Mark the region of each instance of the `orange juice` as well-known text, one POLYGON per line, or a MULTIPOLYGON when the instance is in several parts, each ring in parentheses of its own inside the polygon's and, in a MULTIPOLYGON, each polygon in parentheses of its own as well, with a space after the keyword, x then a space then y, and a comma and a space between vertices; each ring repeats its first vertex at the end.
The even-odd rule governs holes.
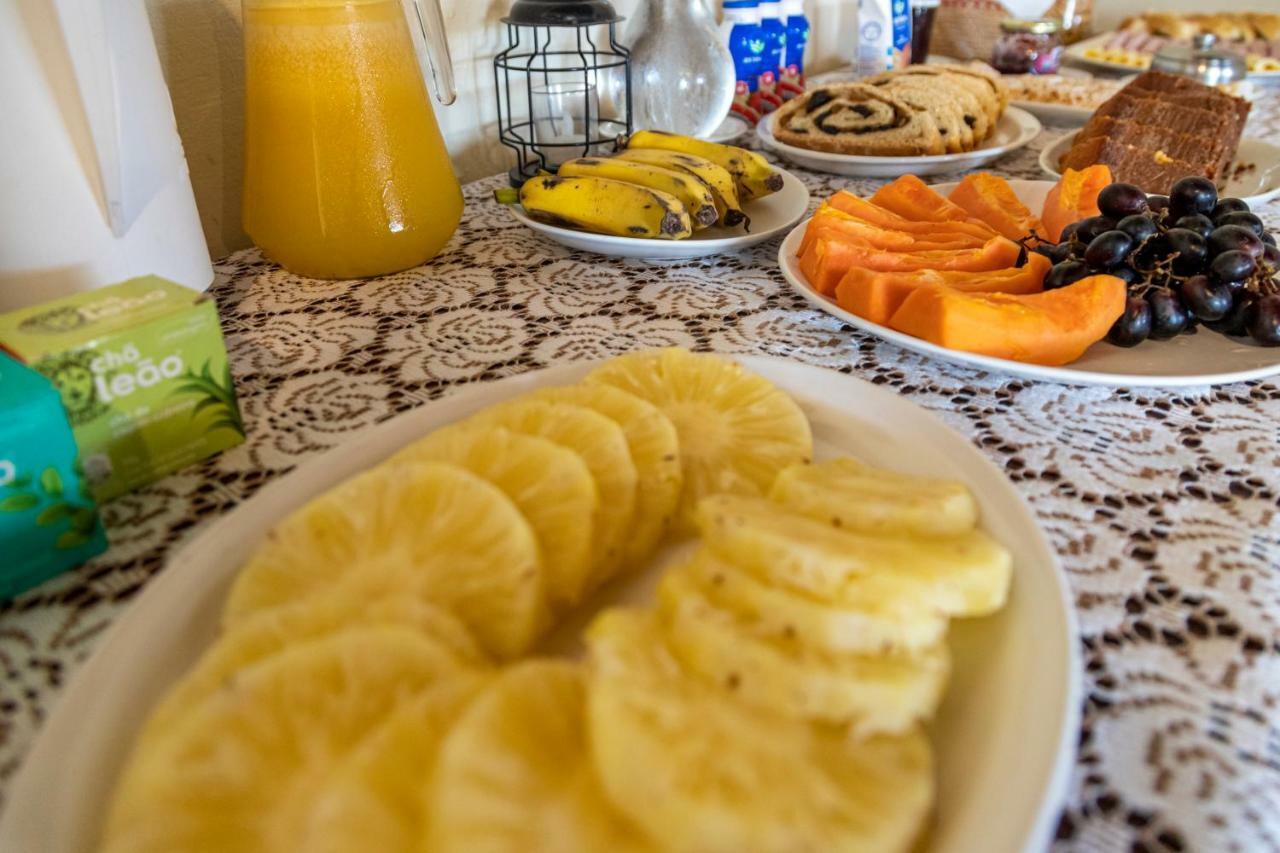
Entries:
POLYGON ((294 273, 317 278, 350 278, 372 276, 408 268, 431 258, 446 244, 461 218, 463 199, 436 120, 399 0, 244 0, 244 29, 246 60, 246 153, 243 215, 246 231, 269 257, 294 273))

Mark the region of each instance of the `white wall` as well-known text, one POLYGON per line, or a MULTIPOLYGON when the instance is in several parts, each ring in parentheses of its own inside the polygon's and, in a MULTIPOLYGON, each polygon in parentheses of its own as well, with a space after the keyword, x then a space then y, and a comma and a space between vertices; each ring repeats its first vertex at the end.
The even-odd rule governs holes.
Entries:
MULTIPOLYGON (((205 232, 214 258, 249 243, 239 225, 243 79, 239 0, 146 0, 185 149, 205 232)), ((505 28, 498 22, 510 8, 511 0, 442 0, 458 79, 459 97, 455 106, 437 109, 459 177, 468 180, 502 171, 512 164, 510 152, 496 143, 492 59, 505 40, 505 28)), ((815 31, 808 65, 818 71, 837 65, 856 0, 806 0, 815 31)), ((1197 9, 1262 8, 1276 0, 1096 0, 1100 25, 1105 27, 1122 17, 1153 5, 1170 8, 1197 9)), ((629 14, 641 0, 614 0, 620 14, 629 14)))

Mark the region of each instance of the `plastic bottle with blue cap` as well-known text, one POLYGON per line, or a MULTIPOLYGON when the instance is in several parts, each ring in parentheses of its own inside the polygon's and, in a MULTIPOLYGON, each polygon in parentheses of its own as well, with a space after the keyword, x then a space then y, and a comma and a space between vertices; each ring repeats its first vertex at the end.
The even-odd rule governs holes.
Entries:
POLYGON ((723 0, 723 18, 720 27, 721 37, 726 41, 734 62, 736 78, 735 98, 731 110, 754 124, 761 115, 750 105, 750 97, 757 89, 761 72, 765 69, 765 40, 760 27, 760 13, 758 0, 723 0))

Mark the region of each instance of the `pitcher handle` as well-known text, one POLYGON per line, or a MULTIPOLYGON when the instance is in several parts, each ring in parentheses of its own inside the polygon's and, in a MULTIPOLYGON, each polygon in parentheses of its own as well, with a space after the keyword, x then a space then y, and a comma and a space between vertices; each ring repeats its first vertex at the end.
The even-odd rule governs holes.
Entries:
POLYGON ((438 100, 445 105, 452 105, 456 99, 456 91, 453 65, 447 38, 442 10, 438 0, 411 0, 427 49, 427 56, 430 67, 433 89, 438 100))

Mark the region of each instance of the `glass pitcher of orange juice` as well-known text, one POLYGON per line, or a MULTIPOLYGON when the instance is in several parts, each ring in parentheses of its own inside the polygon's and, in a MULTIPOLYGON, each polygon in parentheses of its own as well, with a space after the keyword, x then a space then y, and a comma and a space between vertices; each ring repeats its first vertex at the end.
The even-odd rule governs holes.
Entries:
POLYGON ((406 14, 407 8, 423 35, 437 97, 446 105, 455 100, 453 73, 438 0, 383 0, 242 0, 246 65, 245 166, 243 212, 244 228, 266 255, 293 273, 316 278, 358 278, 393 272, 425 262, 444 247, 460 221, 464 201, 429 98, 406 14))

